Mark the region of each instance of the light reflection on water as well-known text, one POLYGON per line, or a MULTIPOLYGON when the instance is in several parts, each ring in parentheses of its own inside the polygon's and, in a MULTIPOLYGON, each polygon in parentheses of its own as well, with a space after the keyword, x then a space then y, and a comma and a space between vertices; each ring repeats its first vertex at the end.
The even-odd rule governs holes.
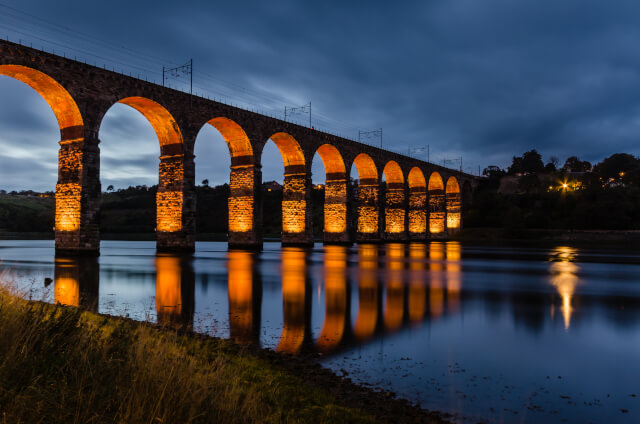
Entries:
POLYGON ((229 338, 239 343, 257 343, 286 354, 316 353, 324 364, 363 383, 390 390, 430 408, 454 413, 459 421, 526 422, 593 421, 636 422, 640 420, 640 370, 636 363, 640 353, 640 254, 608 250, 586 250, 563 246, 552 249, 468 247, 452 242, 343 246, 321 246, 308 250, 266 244, 264 252, 227 251, 225 243, 199 243, 194 257, 155 255, 153 242, 103 242, 101 258, 54 258, 51 241, 0 241, 0 259, 9 276, 31 296, 104 313, 124 315, 229 338), (44 287, 45 278, 53 278, 53 286, 44 287))

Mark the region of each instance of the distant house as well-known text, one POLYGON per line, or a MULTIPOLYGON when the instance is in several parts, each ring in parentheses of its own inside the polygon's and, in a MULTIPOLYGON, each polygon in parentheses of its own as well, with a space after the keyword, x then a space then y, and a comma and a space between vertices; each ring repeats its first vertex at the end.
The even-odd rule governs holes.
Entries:
POLYGON ((283 187, 278 182, 274 181, 271 181, 263 183, 263 187, 268 191, 281 191, 283 187))

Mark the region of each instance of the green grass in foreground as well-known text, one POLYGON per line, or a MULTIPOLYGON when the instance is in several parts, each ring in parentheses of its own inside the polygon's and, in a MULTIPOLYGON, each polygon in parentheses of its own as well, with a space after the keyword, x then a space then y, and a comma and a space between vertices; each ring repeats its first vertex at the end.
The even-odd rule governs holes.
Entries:
POLYGON ((326 390, 308 386, 301 377, 224 340, 180 335, 173 331, 127 320, 102 316, 71 308, 55 306, 39 302, 26 302, 0 286, 0 423, 190 423, 201 422, 234 423, 265 422, 269 423, 371 422, 376 420, 361 411, 340 406, 326 390))

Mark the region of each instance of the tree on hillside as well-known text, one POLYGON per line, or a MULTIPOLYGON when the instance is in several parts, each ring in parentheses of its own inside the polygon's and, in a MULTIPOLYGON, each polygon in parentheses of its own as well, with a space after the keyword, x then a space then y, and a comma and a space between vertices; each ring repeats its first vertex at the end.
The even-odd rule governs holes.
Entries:
POLYGON ((640 171, 640 160, 629 154, 621 153, 617 153, 605 159, 594 167, 594 171, 601 177, 606 180, 611 178, 616 179, 621 177, 625 174, 638 174, 640 171))
POLYGON ((512 175, 515 174, 538 173, 543 172, 545 168, 541 155, 534 149, 524 153, 522 157, 513 156, 512 164, 509 168, 508 173, 512 175))
POLYGON ((565 162, 561 170, 566 173, 573 172, 586 172, 590 171, 592 166, 590 162, 586 161, 582 161, 576 156, 570 156, 565 162))

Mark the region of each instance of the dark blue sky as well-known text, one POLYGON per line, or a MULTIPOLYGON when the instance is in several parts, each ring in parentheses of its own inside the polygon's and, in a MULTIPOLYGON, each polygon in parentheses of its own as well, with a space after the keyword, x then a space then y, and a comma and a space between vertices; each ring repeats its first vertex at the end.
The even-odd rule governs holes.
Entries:
MULTIPOLYGON (((432 162, 462 156, 465 170, 473 172, 490 165, 508 166, 512 156, 533 148, 540 150, 546 162, 553 155, 562 161, 571 154, 594 162, 616 152, 640 153, 640 3, 631 1, 447 0, 389 2, 357 1, 296 2, 292 1, 250 2, 177 1, 132 2, 0 0, 0 35, 24 41, 158 80, 163 64, 179 64, 194 58, 196 91, 280 116, 285 105, 313 104, 315 127, 356 139, 359 129, 384 128, 384 146, 404 153, 410 147, 430 145, 432 162)), ((54 189, 58 133, 52 112, 33 90, 5 76, 0 81, 0 188, 54 189)), ((118 104, 107 115, 101 129, 102 185, 154 184, 157 179, 158 144, 150 127, 136 111, 118 104)), ((217 183, 227 179, 229 159, 218 133, 206 128, 197 139, 197 178, 217 183)), ((269 146, 263 159, 265 180, 281 179, 282 165, 274 145, 269 146)), ((314 181, 323 180, 321 163, 314 163, 314 181)))

